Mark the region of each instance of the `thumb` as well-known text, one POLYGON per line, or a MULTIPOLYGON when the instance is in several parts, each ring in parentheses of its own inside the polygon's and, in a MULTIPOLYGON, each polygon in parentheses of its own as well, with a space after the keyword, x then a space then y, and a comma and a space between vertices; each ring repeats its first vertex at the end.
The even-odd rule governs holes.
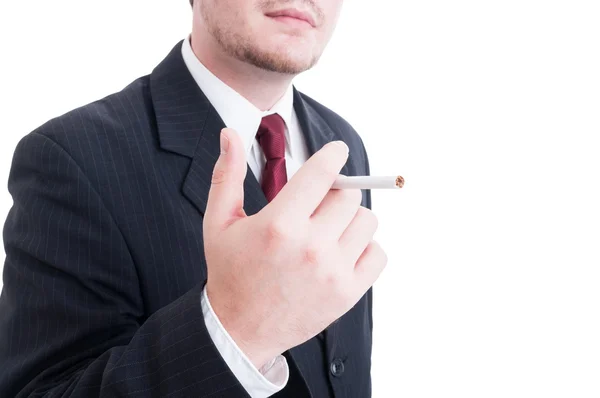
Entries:
POLYGON ((238 134, 233 129, 225 128, 220 132, 221 153, 214 167, 210 189, 203 223, 207 224, 209 228, 221 228, 225 227, 238 218, 246 215, 243 209, 244 199, 244 193, 243 186, 247 171, 246 157, 242 141, 238 134))

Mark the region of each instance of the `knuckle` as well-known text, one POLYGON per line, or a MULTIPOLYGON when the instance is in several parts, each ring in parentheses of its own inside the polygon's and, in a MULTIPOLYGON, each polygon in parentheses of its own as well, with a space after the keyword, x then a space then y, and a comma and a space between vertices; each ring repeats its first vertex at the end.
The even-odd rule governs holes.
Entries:
POLYGON ((315 243, 313 243, 304 248, 304 258, 305 262, 309 264, 314 266, 318 266, 319 264, 323 263, 325 256, 325 252, 324 248, 320 245, 315 243))
POLYGON ((371 225, 374 230, 378 229, 379 222, 377 217, 373 212, 373 211, 365 207, 361 206, 359 209, 360 214, 358 215, 371 225))
POLYGON ((339 306, 345 302, 347 298, 346 290, 343 283, 342 278, 332 270, 328 269, 318 273, 317 282, 320 287, 327 297, 328 302, 335 306, 339 306))
POLYGON ((370 244, 371 248, 378 256, 382 265, 382 268, 386 266, 388 262, 388 256, 387 254, 378 242, 374 240, 372 240, 370 244))
POLYGON ((283 241, 287 239, 289 235, 289 227, 282 221, 278 219, 269 221, 266 228, 267 238, 271 241, 283 241))
POLYGON ((215 168, 213 171, 211 184, 219 184, 225 181, 226 177, 226 171, 218 168, 215 168))
POLYGON ((377 217, 373 212, 369 210, 370 218, 372 225, 374 230, 377 230, 379 225, 379 221, 377 217))
POLYGON ((344 292, 343 285, 340 278, 333 273, 328 273, 325 278, 325 284, 328 290, 332 296, 339 298, 343 298, 344 292))

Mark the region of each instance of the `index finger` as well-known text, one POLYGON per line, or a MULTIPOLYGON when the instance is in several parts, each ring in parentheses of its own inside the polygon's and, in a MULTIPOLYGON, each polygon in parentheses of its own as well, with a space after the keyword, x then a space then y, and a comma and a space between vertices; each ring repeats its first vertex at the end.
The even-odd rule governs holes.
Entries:
POLYGON ((285 214, 309 218, 322 201, 331 188, 341 169, 347 161, 349 148, 343 141, 334 141, 327 144, 308 159, 300 169, 294 174, 268 206, 277 214, 285 214))

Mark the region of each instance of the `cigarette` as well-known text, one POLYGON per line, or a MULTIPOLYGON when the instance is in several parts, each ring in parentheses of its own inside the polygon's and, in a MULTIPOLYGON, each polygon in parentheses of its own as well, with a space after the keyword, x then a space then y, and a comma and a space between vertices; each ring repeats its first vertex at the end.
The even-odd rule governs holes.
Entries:
POLYGON ((398 189, 403 187, 404 183, 404 178, 400 176, 351 176, 339 175, 332 186, 332 189, 398 189))

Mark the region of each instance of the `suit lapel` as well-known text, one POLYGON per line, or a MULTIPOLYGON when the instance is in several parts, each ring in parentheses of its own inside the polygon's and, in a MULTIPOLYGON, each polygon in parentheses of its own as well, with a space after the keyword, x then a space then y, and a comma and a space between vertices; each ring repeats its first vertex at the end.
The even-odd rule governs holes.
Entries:
MULTIPOLYGON (((211 183, 213 170, 220 153, 219 135, 225 124, 192 77, 183 60, 180 41, 170 53, 153 71, 150 77, 150 86, 157 122, 159 144, 162 149, 192 159, 189 169, 182 186, 183 195, 204 215, 211 183)), ((268 203, 260 186, 248 165, 244 186, 244 208, 248 215, 255 214, 268 203)))
MULTIPOLYGON (((319 113, 305 101, 300 93, 294 88, 294 109, 298 118, 301 127, 302 133, 304 137, 311 156, 328 143, 335 140, 342 140, 342 138, 331 129, 329 125, 319 113)), ((348 168, 348 161, 339 172, 347 176, 348 168)))
MULTIPOLYGON (((205 126, 194 156, 187 176, 183 186, 183 193, 197 207, 201 214, 205 213, 210 188, 213 170, 220 153, 220 131, 226 126, 214 108, 209 111, 205 126)), ((268 202, 257 180, 248 164, 244 184, 244 209, 248 215, 254 215, 264 207, 268 202)))

